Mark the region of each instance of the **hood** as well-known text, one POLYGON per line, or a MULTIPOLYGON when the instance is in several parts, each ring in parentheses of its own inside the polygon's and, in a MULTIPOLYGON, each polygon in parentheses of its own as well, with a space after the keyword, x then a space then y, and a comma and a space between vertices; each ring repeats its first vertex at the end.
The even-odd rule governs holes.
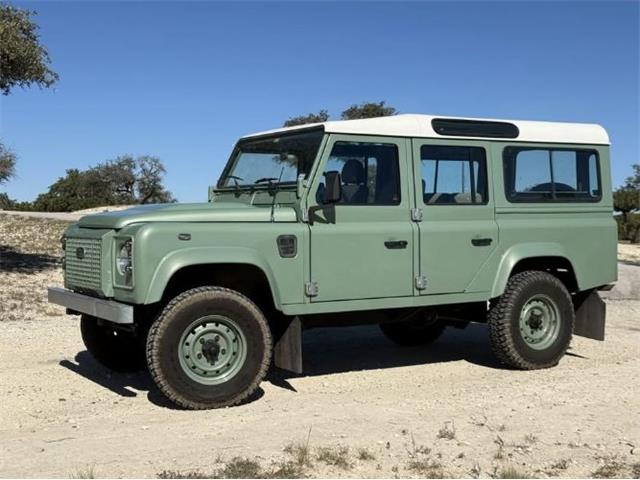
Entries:
MULTIPOLYGON (((214 203, 168 204, 142 205, 124 210, 87 215, 81 218, 78 223, 80 227, 97 228, 120 229, 131 224, 149 222, 271 222, 271 206, 254 206, 242 203, 226 202, 214 203)), ((274 213, 274 222, 296 222, 296 214, 294 208, 276 206, 274 213)))

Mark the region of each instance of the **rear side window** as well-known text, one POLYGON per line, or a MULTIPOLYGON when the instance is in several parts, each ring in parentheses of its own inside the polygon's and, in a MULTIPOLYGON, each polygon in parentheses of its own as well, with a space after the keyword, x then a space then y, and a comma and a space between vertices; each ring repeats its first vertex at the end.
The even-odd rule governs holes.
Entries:
POLYGON ((505 191, 507 199, 512 202, 595 202, 601 198, 599 163, 597 152, 593 150, 583 149, 553 149, 521 147, 506 147, 503 156, 505 179, 505 191))
POLYGON ((483 148, 475 147, 441 146, 423 145, 421 151, 422 189, 424 203, 428 205, 463 205, 486 204, 488 198, 487 191, 486 156, 483 148))

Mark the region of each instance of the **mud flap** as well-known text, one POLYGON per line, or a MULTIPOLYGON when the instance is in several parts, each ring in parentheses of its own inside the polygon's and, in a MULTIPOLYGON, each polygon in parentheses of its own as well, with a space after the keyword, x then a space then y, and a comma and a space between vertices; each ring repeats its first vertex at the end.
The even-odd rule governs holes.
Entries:
POLYGON ((605 337, 606 304, 600 297, 597 291, 594 290, 589 292, 580 292, 574 296, 575 319, 574 334, 575 335, 602 341, 605 337))
POLYGON ((291 319, 287 327, 276 341, 274 348, 274 365, 279 368, 299 374, 303 372, 302 363, 302 324, 300 318, 296 316, 291 319))

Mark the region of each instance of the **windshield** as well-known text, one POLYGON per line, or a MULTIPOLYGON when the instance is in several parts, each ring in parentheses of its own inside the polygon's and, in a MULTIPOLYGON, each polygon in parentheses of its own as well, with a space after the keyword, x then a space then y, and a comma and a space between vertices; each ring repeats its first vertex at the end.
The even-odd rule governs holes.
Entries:
POLYGON ((323 135, 323 131, 316 130, 310 132, 290 134, 274 137, 269 137, 252 140, 243 140, 239 142, 234 151, 231 159, 218 183, 219 188, 278 183, 279 178, 281 183, 295 183, 299 174, 308 175, 319 148, 323 135))

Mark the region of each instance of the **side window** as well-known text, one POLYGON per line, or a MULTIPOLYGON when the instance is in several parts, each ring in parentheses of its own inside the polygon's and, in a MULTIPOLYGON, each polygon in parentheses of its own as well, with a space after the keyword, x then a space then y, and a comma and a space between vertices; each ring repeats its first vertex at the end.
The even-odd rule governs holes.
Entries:
MULTIPOLYGON (((399 157, 397 146, 390 144, 349 142, 336 142, 333 148, 325 166, 325 172, 336 171, 341 174, 342 188, 342 198, 339 204, 348 205, 368 204, 387 205, 396 205, 400 203, 400 190, 399 157)), ((323 194, 325 186, 321 181, 316 196, 317 203, 322 203, 323 194)))
POLYGON ((505 192, 508 200, 512 202, 578 201, 596 201, 600 199, 601 195, 597 152, 592 150, 570 149, 550 149, 507 147, 504 151, 503 158, 505 178, 505 192))
POLYGON ((463 205, 486 204, 488 199, 487 188, 486 156, 485 149, 478 147, 437 146, 423 145, 421 149, 422 190, 424 203, 428 205, 463 205))

